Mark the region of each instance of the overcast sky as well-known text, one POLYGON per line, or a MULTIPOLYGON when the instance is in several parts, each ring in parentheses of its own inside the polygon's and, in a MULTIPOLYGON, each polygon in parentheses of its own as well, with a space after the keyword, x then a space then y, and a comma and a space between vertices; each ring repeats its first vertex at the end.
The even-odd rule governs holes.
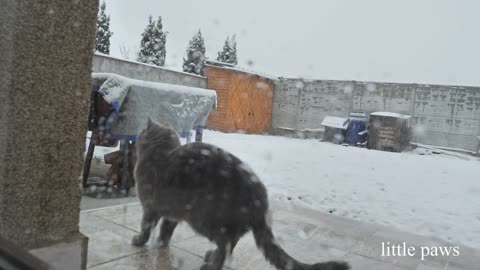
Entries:
POLYGON ((179 70, 189 41, 197 30, 201 29, 206 41, 207 57, 214 59, 221 48, 227 35, 237 34, 239 65, 278 76, 326 79, 381 81, 471 85, 480 86, 480 1, 476 0, 258 0, 229 1, 224 0, 107 0, 107 11, 111 16, 111 29, 114 33, 111 42, 111 55, 120 56, 120 45, 132 48, 140 44, 140 36, 147 24, 149 15, 155 17, 162 16, 164 29, 169 32, 167 39, 167 67, 179 70))

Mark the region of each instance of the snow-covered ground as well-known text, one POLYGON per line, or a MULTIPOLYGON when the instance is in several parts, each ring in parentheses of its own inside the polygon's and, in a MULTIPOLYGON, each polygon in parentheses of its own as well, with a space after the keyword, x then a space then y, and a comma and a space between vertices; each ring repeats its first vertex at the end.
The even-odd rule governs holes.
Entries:
POLYGON ((480 248, 480 162, 477 158, 451 153, 459 156, 441 155, 419 155, 422 151, 416 151, 408 153, 391 153, 337 145, 325 142, 270 136, 221 133, 207 130, 204 135, 204 142, 215 144, 233 153, 250 165, 267 187, 271 199, 295 203, 337 215, 367 222, 393 226, 406 231, 438 237, 448 241, 459 242, 472 247, 480 248))
MULTIPOLYGON (((445 155, 419 155, 430 153, 422 150, 406 153, 391 153, 337 145, 315 140, 305 140, 271 136, 236 134, 228 134, 206 130, 204 134, 204 141, 222 147, 242 159, 256 172, 267 187, 271 199, 294 203, 337 215, 367 222, 393 226, 405 231, 438 237, 448 241, 459 242, 472 247, 480 248, 480 163, 477 158, 459 154, 445 155)), ((99 148, 96 156, 101 156, 113 148, 99 148)))

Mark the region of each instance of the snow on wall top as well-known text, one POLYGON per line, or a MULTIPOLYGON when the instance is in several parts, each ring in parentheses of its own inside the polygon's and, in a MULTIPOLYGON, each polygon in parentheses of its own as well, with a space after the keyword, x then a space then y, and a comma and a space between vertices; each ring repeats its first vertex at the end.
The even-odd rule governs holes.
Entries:
POLYGON ((335 128, 346 129, 348 125, 349 120, 345 118, 338 117, 326 116, 323 120, 321 124, 323 126, 325 126, 335 128))
POLYGON ((205 62, 207 66, 209 66, 226 69, 241 72, 259 76, 260 77, 266 78, 272 80, 279 80, 279 77, 255 71, 242 67, 237 66, 232 64, 221 62, 212 60, 208 60, 205 62))
POLYGON ((377 116, 392 117, 406 119, 412 118, 411 117, 410 115, 406 115, 398 113, 388 112, 375 112, 370 114, 371 115, 377 116))
POLYGON ((98 91, 107 103, 111 104, 115 111, 111 114, 107 120, 107 132, 115 139, 125 139, 134 140, 145 125, 148 116, 157 121, 164 124, 168 123, 172 125, 183 138, 190 135, 193 128, 197 126, 205 126, 210 110, 216 107, 216 92, 212 90, 169 84, 137 80, 110 73, 92 73, 93 84, 98 86, 98 91))
POLYGON ((95 52, 95 55, 102 57, 113 59, 117 60, 131 63, 135 64, 148 66, 151 67, 168 71, 178 73, 187 75, 191 76, 205 79, 205 77, 195 74, 181 71, 167 68, 158 66, 157 65, 149 64, 141 62, 131 60, 117 57, 112 56, 104 54, 99 52, 95 52))

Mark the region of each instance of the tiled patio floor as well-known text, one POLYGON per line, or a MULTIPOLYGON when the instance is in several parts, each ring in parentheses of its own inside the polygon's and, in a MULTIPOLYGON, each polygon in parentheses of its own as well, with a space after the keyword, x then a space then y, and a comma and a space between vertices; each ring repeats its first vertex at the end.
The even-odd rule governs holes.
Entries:
MULTIPOLYGON (((420 246, 453 246, 443 241, 402 232, 392 229, 341 218, 311 210, 273 205, 273 229, 278 241, 286 251, 298 260, 309 263, 335 259, 348 261, 354 270, 480 270, 480 250, 460 246, 460 257, 427 257, 423 260, 420 259, 420 246), (382 257, 382 241, 397 244, 405 243, 416 247, 417 253, 414 257, 382 257)), ((142 210, 138 203, 92 210, 81 212, 80 230, 89 237, 88 269, 95 270, 113 269, 118 270, 181 269, 199 269, 203 262, 202 258, 206 251, 215 247, 204 238, 195 234, 186 224, 180 225, 175 232, 169 249, 156 246, 157 230, 153 233, 149 243, 143 249, 130 245, 131 238, 138 232, 142 210)), ((233 256, 226 265, 225 269, 252 270, 274 269, 264 258, 254 243, 253 237, 251 232, 241 239, 234 251, 233 256)))

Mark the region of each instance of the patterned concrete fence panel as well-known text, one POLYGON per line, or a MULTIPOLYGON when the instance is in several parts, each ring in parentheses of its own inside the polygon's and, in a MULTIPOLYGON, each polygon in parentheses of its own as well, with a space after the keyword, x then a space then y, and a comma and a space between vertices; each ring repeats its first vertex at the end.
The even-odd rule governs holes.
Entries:
POLYGON ((328 115, 333 116, 343 116, 348 115, 351 110, 353 89, 353 85, 351 82, 331 81, 317 81, 319 80, 306 82, 301 92, 299 104, 298 120, 299 128, 303 129, 307 129, 311 128, 313 123, 318 128, 324 117, 328 115))
POLYGON ((377 111, 388 111, 411 115, 413 112, 413 102, 415 95, 415 86, 410 84, 377 83, 369 82, 356 82, 353 100, 353 111, 363 112, 368 114, 377 111))
POLYGON ((318 129, 324 117, 328 115, 333 116, 345 116, 351 111, 354 82, 330 81, 310 81, 298 79, 282 79, 275 84, 275 87, 272 124, 273 129, 284 128, 289 128, 298 130, 313 129, 318 129))
POLYGON ((299 83, 297 88, 297 80, 281 80, 275 81, 273 102, 272 115, 272 127, 275 128, 284 128, 282 127, 297 129, 297 116, 298 106, 300 91, 303 86, 299 83))
POLYGON ((445 146, 476 151, 478 144, 478 139, 476 138, 480 133, 480 89, 472 87, 444 86, 422 85, 418 85, 416 91, 414 120, 415 126, 414 140, 428 144, 445 146))
POLYGON ((351 112, 371 113, 377 111, 386 111, 412 115, 414 127, 413 141, 419 143, 477 151, 479 142, 477 138, 480 134, 480 88, 474 87, 385 83, 319 80, 306 82, 299 79, 283 79, 275 84, 273 113, 272 118, 272 127, 274 131, 280 128, 285 128, 299 131, 307 129, 320 129, 321 120, 327 115, 345 117, 351 112))

